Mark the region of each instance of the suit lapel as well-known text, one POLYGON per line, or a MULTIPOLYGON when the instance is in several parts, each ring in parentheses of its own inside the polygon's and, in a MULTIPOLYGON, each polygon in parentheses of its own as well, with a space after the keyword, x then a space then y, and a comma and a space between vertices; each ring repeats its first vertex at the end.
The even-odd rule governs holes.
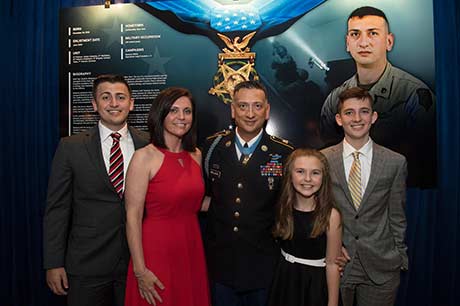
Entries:
POLYGON ((87 136, 86 147, 91 160, 93 162, 96 169, 102 180, 107 186, 111 190, 116 194, 117 194, 115 189, 110 181, 104 161, 101 146, 101 142, 100 138, 99 129, 97 125, 88 132, 87 136))
POLYGON ((235 169, 239 167, 239 161, 238 161, 235 149, 235 144, 234 142, 235 136, 234 132, 230 132, 228 135, 222 136, 213 150, 211 155, 209 154, 209 150, 204 158, 209 158, 209 165, 208 163, 209 170, 208 177, 211 173, 210 169, 214 169, 218 172, 227 173, 231 173, 235 169), (230 169, 227 171, 223 170, 225 169, 230 169))
POLYGON ((374 143, 372 143, 373 147, 373 154, 370 174, 368 183, 361 202, 361 206, 366 204, 365 203, 369 196, 372 192, 375 187, 375 186, 378 181, 380 175, 383 171, 385 165, 384 161, 385 161, 383 154, 383 150, 381 150, 380 146, 374 143))
POLYGON ((343 142, 341 142, 333 147, 333 154, 330 160, 330 168, 335 174, 337 178, 338 182, 344 193, 347 199, 349 204, 355 209, 351 195, 349 190, 344 167, 343 154, 343 142))
POLYGON ((234 132, 233 132, 223 138, 220 142, 223 146, 222 147, 222 157, 226 164, 231 165, 231 167, 238 167, 240 164, 236 153, 235 144, 235 137, 236 137, 234 132))
POLYGON ((267 155, 266 151, 269 151, 269 147, 270 143, 269 142, 269 137, 270 137, 264 130, 262 136, 262 137, 259 142, 252 155, 248 163, 249 164, 251 164, 251 161, 256 160, 258 165, 260 164, 262 160, 267 158, 268 155, 267 155), (267 149, 264 151, 262 150, 262 146, 267 149))
POLYGON ((148 143, 146 138, 145 140, 142 135, 140 135, 139 131, 129 126, 128 125, 128 129, 131 136, 132 137, 135 150, 136 150, 143 147, 144 146, 148 143))

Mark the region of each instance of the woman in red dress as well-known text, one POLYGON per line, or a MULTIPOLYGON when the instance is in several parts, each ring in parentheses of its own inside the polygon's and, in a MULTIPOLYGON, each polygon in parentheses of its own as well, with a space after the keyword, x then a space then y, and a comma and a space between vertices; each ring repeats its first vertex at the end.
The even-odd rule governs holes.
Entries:
POLYGON ((153 103, 149 113, 148 121, 151 143, 145 147, 136 151, 130 163, 126 181, 127 238, 132 258, 128 269, 125 306, 156 305, 160 303, 164 306, 210 306, 209 292, 203 247, 197 215, 200 208, 204 192, 204 187, 201 171, 201 153, 196 147, 196 132, 195 105, 189 90, 174 87, 166 89, 160 93, 153 103))

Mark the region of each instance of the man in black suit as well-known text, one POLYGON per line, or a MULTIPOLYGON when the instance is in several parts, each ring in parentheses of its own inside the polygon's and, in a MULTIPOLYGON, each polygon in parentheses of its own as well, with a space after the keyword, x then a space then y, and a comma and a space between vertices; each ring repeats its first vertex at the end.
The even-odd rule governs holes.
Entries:
POLYGON ((270 106, 267 99, 266 91, 262 84, 254 81, 246 81, 235 86, 231 107, 232 117, 236 124, 236 131, 224 131, 208 137, 204 150, 204 160, 203 164, 206 177, 207 198, 210 202, 205 242, 214 306, 266 306, 267 295, 279 249, 276 245, 271 232, 274 221, 275 206, 281 184, 284 161, 293 148, 287 141, 266 133, 264 126, 269 117, 270 106))
POLYGON ((113 305, 122 306, 124 302, 125 279, 129 256, 125 232, 125 214, 123 194, 124 178, 131 157, 135 150, 147 144, 147 134, 127 126, 127 118, 134 105, 129 85, 121 75, 102 75, 94 80, 92 106, 101 115, 98 125, 82 133, 62 139, 57 149, 52 165, 48 188, 47 204, 44 216, 44 266, 48 285, 55 294, 68 296, 68 306, 81 305, 113 305))

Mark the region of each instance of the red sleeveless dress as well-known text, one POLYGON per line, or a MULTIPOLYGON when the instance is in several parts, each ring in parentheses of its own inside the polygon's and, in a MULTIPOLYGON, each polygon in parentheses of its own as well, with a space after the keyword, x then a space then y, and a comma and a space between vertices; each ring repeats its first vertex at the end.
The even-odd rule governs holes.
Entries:
MULTIPOLYGON (((175 153, 160 148, 165 157, 159 170, 149 183, 145 201, 145 212, 142 227, 142 243, 146 267, 154 273, 165 286, 164 290, 157 289, 164 302, 156 304, 164 306, 206 306, 210 305, 209 289, 202 240, 197 216, 204 192, 204 186, 200 167, 186 151, 175 153)), ((134 274, 131 260, 128 270, 126 289, 125 306, 133 306, 150 305, 139 294, 137 280, 134 274)))

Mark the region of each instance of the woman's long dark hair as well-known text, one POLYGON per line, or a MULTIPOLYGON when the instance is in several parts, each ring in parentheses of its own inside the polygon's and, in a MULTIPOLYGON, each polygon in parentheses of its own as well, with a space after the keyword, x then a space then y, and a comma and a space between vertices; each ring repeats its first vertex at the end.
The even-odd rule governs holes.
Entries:
POLYGON ((162 90, 152 104, 149 113, 147 123, 151 141, 155 146, 167 149, 164 136, 164 120, 169 113, 172 106, 176 100, 184 96, 190 99, 192 106, 192 125, 189 131, 182 137, 182 145, 183 149, 190 152, 194 152, 196 149, 196 129, 197 124, 196 121, 196 107, 191 92, 187 89, 179 87, 172 87, 162 90))

